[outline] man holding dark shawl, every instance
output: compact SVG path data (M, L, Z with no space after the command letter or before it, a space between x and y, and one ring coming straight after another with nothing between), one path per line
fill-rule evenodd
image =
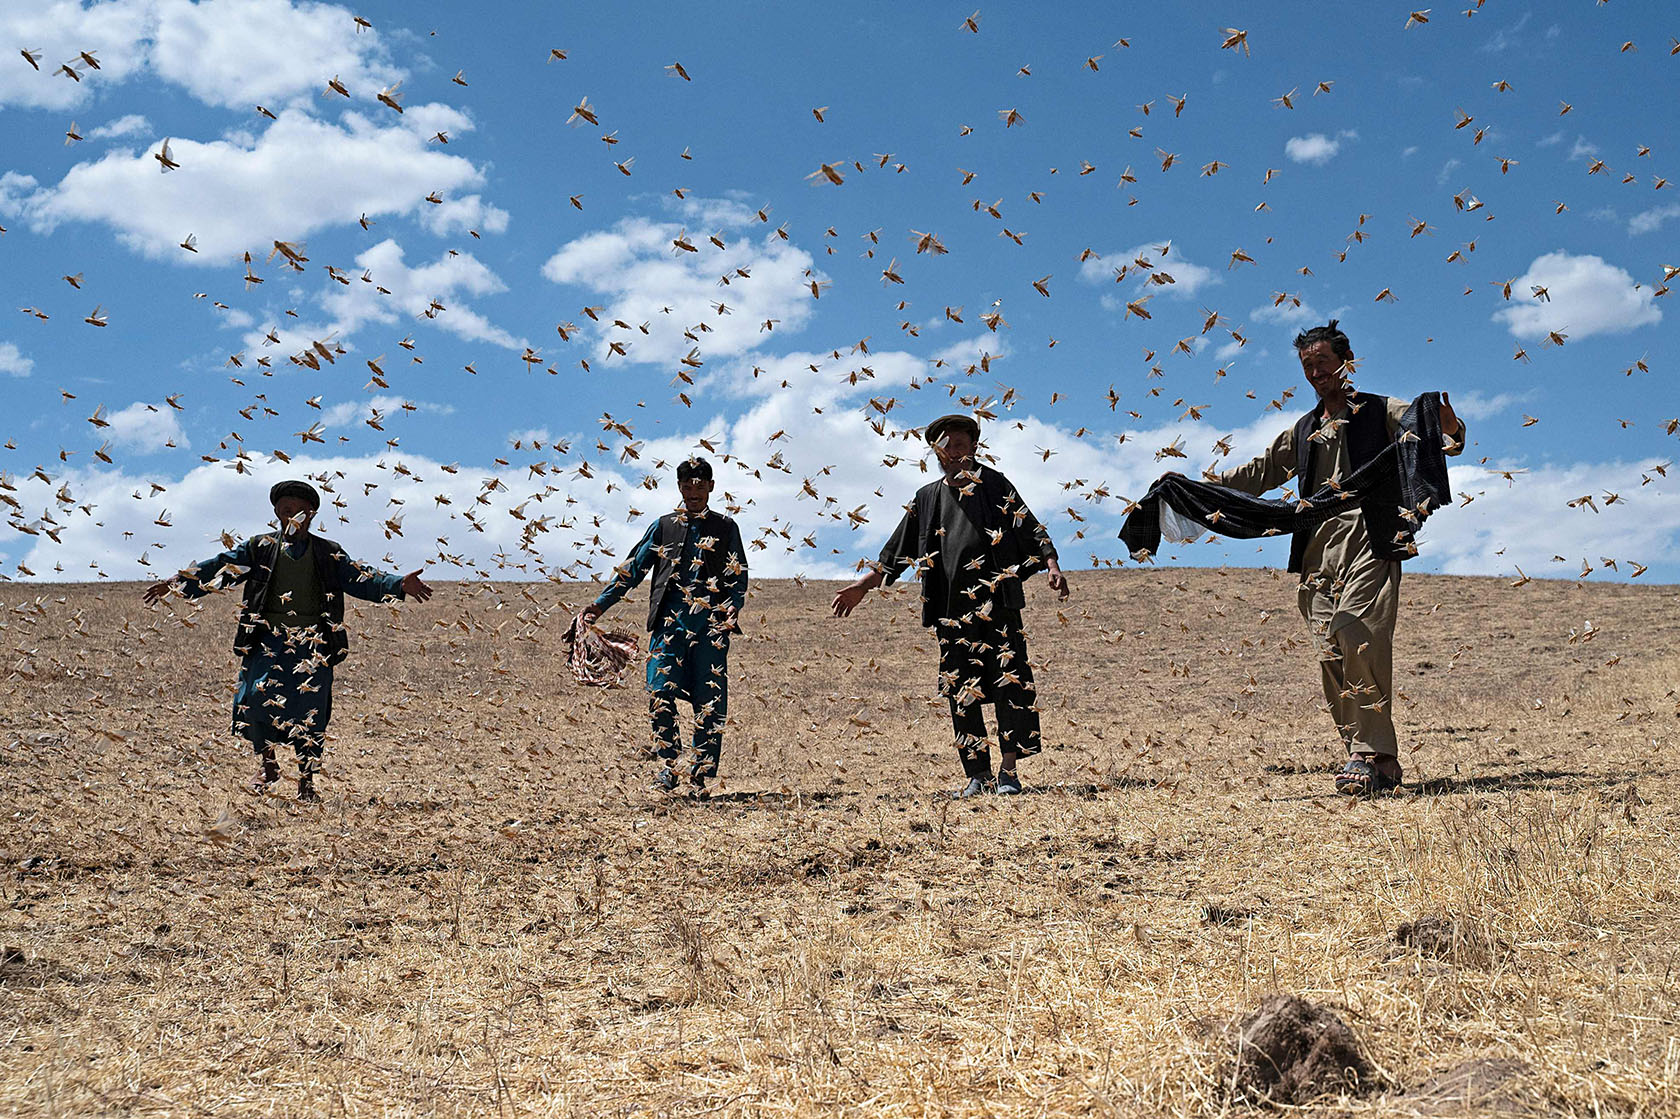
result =
M872 588L893 583L912 564L922 577L922 625L934 628L939 646L940 691L949 701L956 744L968 782L959 796L976 796L994 783L981 704L995 705L1001 758L994 784L997 794L1020 794L1017 759L1038 753L1042 747L1035 689L1020 616L1025 603L1022 583L1041 567L1048 572L1049 585L1064 599L1070 594L1049 535L1004 475L974 459L981 430L973 417L960 414L940 417L924 433L937 455L944 477L919 489L871 572L839 591L830 605L835 617L846 618Z
M190 599L211 593L204 584L217 578L217 588L243 583L244 593L233 649L243 658L234 701L233 731L250 742L262 765L249 790L261 796L280 776L275 746L290 742L299 769L298 800L319 802L313 779L320 768L326 730L332 713L333 668L347 655L348 639L343 619L345 593L370 601L411 598L424 603L432 594L417 570L401 577L376 571L350 559L338 544L311 534L308 526L320 506L320 494L304 480L288 480L275 485L269 493L279 531L247 539L210 559L184 569L175 578L154 583L143 593L146 604L156 603L174 589Z
M1145 497L1149 514L1160 515L1162 503L1181 497L1176 512L1207 528L1237 536L1270 535L1293 528L1289 572L1300 574L1298 608L1319 640L1323 693L1350 757L1335 781L1339 792L1363 797L1398 787L1403 777L1392 714L1392 655L1402 561L1417 553L1414 530L1434 508L1450 500L1444 457L1461 454L1467 431L1444 394L1426 393L1413 402L1355 391L1349 379L1355 358L1347 337L1334 321L1298 334L1294 342L1304 373L1318 396L1317 404L1252 461L1212 477L1210 486L1169 474ZM1215 486L1257 496L1282 485L1296 477L1298 498L1290 503L1222 500ZM1140 536L1135 512L1121 534L1134 547Z

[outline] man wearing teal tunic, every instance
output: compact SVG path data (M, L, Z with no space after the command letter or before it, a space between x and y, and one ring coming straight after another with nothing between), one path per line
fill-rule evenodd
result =
M269 494L280 531L251 538L146 589L144 600L151 605L175 589L190 599L210 594L205 582L229 573L217 586L243 583L244 596L233 649L243 658L234 702L233 731L250 742L262 765L249 788L259 795L280 778L275 746L290 742L299 768L298 797L307 803L320 800L312 781L319 768L332 706L333 666L343 660L349 646L343 619L343 594L373 601L411 598L424 603L432 594L417 570L403 577L377 572L348 558L338 544L309 533L309 525L321 502L318 493L308 483L294 480L276 484Z
M727 710L727 658L730 635L739 631L738 618L749 582L745 552L735 520L707 508L715 484L709 461L693 457L678 465L677 473L683 506L663 516L649 528L611 582L581 616L590 625L652 573L648 627L650 634L646 678L655 756L664 763L655 784L668 792L678 784L674 765L683 751L675 713L678 699L691 703L696 715L690 782L699 791L717 774Z

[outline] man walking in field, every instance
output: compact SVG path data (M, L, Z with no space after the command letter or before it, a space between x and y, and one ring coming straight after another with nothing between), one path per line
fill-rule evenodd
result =
M838 592L830 605L835 617L846 618L873 588L892 583L913 564L922 578L922 625L934 628L939 647L940 691L949 701L956 746L968 781L960 796L973 797L991 786L1004 795L1021 793L1016 761L1042 750L1036 693L1022 626L1023 582L1041 567L1062 599L1070 593L1051 538L1003 473L975 461L981 428L971 416L944 415L928 426L924 435L936 453L944 476L919 489L870 572ZM994 703L1001 763L994 779L981 704Z
M727 712L727 660L730 635L739 632L738 618L748 587L748 568L740 531L734 520L707 507L715 485L709 461L694 456L677 465L682 507L659 518L644 535L610 583L580 617L585 624L592 624L652 572L652 581L647 624L650 634L646 676L653 741L652 754L664 763L654 784L668 792L679 784L675 766L683 751L675 704L681 699L692 705L696 716L689 780L693 788L703 792L707 780L717 776Z
M1428 509L1403 508L1398 480L1391 480L1358 504L1293 534L1289 571L1301 574L1297 606L1319 639L1323 692L1349 757L1335 781L1338 791L1364 797L1398 787L1403 779L1391 706L1393 641L1403 560L1416 553L1411 531ZM1350 381L1355 356L1347 337L1333 321L1301 333L1293 340L1302 368L1318 399L1314 408L1283 432L1253 461L1218 475L1212 482L1253 495L1263 494L1295 476L1302 499L1347 479L1401 439L1418 437L1401 427L1413 405L1407 401L1356 391ZM1440 448L1449 456L1462 453L1467 430L1442 392L1438 408Z
M218 586L243 583L244 593L233 648L242 658L234 703L233 732L249 741L261 764L249 788L260 796L281 776L275 747L290 742L298 765L298 800L319 802L312 778L320 769L325 735L332 712L333 668L347 655L348 639L344 621L344 594L372 601L410 598L423 603L433 594L416 570L404 576L381 573L350 559L338 544L310 533L309 526L320 505L319 493L305 481L291 480L276 484L269 493L279 531L253 537L146 589L143 601L153 605L174 589L191 599L209 594L205 582L231 572Z

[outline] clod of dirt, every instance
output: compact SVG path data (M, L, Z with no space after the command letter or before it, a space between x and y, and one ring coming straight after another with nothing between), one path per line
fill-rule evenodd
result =
M1537 1093L1524 1082L1532 1067L1523 1061L1503 1058L1473 1058L1438 1074L1407 1100L1419 1114L1432 1117L1496 1117L1500 1119L1519 1119L1546 1114L1547 1109Z
M1374 1069L1364 1057L1350 1027L1332 1012L1295 996L1273 995L1264 1000L1256 1010L1238 1025L1239 1033L1226 1074L1235 1100L1293 1106L1330 1093L1362 1094L1374 1086Z
M1503 942L1480 933L1449 915L1425 915L1414 921L1403 922L1395 928L1394 938L1399 945L1416 949L1424 954L1477 966L1484 966L1509 953L1511 947Z

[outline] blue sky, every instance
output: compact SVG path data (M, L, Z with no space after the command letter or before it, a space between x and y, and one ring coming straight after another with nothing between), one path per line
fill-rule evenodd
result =
M1673 26L1654 4L1484 5L1477 12L1368 4L1044 5L965 7L942 5L568 5L323 4L272 0L61 0L0 11L0 119L11 142L0 175L3 269L0 572L10 579L137 578L170 571L264 525L267 484L295 473L325 476L339 500L319 526L359 554L443 576L598 575L675 499L672 464L705 443L763 575L838 576L877 550L924 471L912 430L945 411L983 409L988 447L1056 535L1069 568L1119 561L1122 509L1162 471L1234 463L1255 452L1309 403L1289 338L1335 315L1358 351L1360 388L1400 396L1446 388L1470 422L1471 446L1452 472L1460 503L1430 521L1419 569L1467 573L1677 581L1675 336L1664 284L1680 222ZM1217 540L1180 549L1161 562L1282 564L1284 544ZM299 271L272 252L276 240L301 245ZM294 362L319 340L333 361ZM376 98L397 83L401 115ZM167 137L177 171L153 159Z

